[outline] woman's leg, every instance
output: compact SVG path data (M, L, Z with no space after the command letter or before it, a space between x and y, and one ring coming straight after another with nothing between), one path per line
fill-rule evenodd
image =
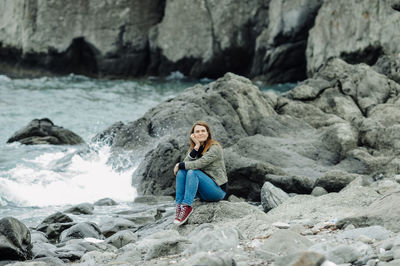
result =
M179 170L176 176L176 204L178 205L182 204L183 198L184 200L186 182L187 170Z
M194 199L197 193L201 199L208 201L218 201L224 198L226 193L208 176L200 170L188 170L186 177L186 184L182 204L192 206Z

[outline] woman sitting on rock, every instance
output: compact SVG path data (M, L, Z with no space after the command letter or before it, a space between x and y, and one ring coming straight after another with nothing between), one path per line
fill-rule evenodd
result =
M224 190L228 181L224 161L222 148L220 144L212 138L209 126L204 121L197 121L192 127L190 133L190 147L188 153L183 162L177 163L174 168L174 173L176 176L176 216L173 224L181 225L186 222L193 209L192 206L195 196L205 201L218 201L223 199L226 194Z

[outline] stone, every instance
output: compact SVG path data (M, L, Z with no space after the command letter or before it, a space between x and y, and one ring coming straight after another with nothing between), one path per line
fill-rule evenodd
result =
M32 258L32 252L31 235L29 229L23 223L16 219L12 217L5 217L0 220L0 261L9 260L27 260Z
M51 215L46 217L41 223L41 224L45 224L62 223L70 223L74 221L67 215L61 212L57 212ZM38 228L40 226L39 224Z
M315 186L323 187L325 189L329 192L338 192L345 187L355 179L358 176L354 174L350 174L344 171L336 170L331 170L333 171L329 171L322 176L318 177L315 183Z
M60 236L60 242L65 242L72 239L81 239L89 237L99 239L104 239L104 237L101 232L100 228L94 223L88 222L83 222L75 225L74 225L66 230L63 231Z
M314 252L305 251L286 256L280 257L275 261L274 265L279 266L321 266L322 264L325 260L325 256L322 254Z
M11 143L17 141L23 144L30 145L43 144L66 145L75 145L84 143L84 140L82 138L71 131L62 127L56 126L50 119L46 118L40 119L35 119L31 121L28 125L16 132L7 140L7 143Z
M314 187L311 193L311 195L316 196L316 197L324 195L328 193L328 191L322 187L318 186L317 186L315 187Z
M95 202L93 205L98 206L114 206L118 204L118 203L113 200L114 199L108 198L104 198L102 199L101 199Z
M87 203L82 203L71 207L64 211L64 212L68 213L77 214L75 215L86 214L93 214L93 210L94 210L93 204Z
M271 252L276 254L280 256L284 256L292 254L297 252L301 252L305 251L312 246L312 242L305 237L293 232L289 230L276 230L272 235L272 236L267 239L259 248L265 251Z
M130 243L133 243L137 241L138 240L138 236L136 234L129 230L124 230L116 233L106 239L105 242L106 243L110 244L116 247L116 248L120 248Z
M137 226L132 221L122 218L111 217L109 218L103 219L99 225L100 231L101 229L101 234L105 236L105 237L109 237L120 231L128 229L135 229Z
M290 225L286 223L280 222L276 222L272 224L274 226L278 228L279 229L286 229L290 228Z
M261 203L265 212L267 212L272 209L279 205L283 202L289 198L289 195L285 192L279 188L275 187L275 186L268 182L266 182L263 186L261 190Z

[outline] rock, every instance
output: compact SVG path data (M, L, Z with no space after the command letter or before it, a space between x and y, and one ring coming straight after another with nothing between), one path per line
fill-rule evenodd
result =
M328 149L332 151L339 156L340 160L345 159L347 152L357 147L358 143L358 135L349 123L338 123L325 129L322 137Z
M306 75L304 70L306 65L305 54L305 50L307 43L307 32L313 26L315 17L322 1L318 0L306 1L299 1L287 0L283 1L277 0L272 0L269 4L268 25L257 38L256 43L254 61L252 67L252 74L255 75L265 74L261 79L271 83L281 83L283 80L288 81L294 81L303 80Z
M42 232L31 229L30 234L31 232L31 241L32 243L39 242L47 243L49 242L47 238L46 234L45 234Z
M375 225L379 225L385 228L394 232L400 232L400 225L396 222L400 217L400 210L396 207L396 203L400 198L400 192L393 192L385 195L371 203L368 207L363 208L353 214L348 216L341 219L337 222L337 226L340 228L350 223L355 225L357 227L362 227Z
M393 32L386 30L389 26L399 22L398 14L391 7L392 1L388 1L382 2L382 5L375 5L375 0L369 0L365 2L355 2L349 3L344 0L334 2L324 2L318 12L314 26L309 32L306 54L307 58L307 67L309 75L313 73L330 58L339 57L352 64L363 62L372 66L382 54L395 54L399 52L398 47L394 44L399 42L398 36L393 37Z
M56 257L57 254L53 251L57 249L57 247L56 246L49 243L39 242L33 242L32 245L32 252L33 258L50 257Z
M232 228L228 228L216 229L211 226L207 225L201 225L188 235L188 239L191 243L188 249L191 254L195 254L201 252L221 251L223 250L228 251L236 249L239 243L240 233L237 229Z
M95 224L90 222L83 222L77 224L62 232L60 238L60 242L65 242L71 239L81 239L85 238L90 237L98 239L104 239L104 238L99 227Z
M289 198L289 195L282 190L276 187L267 181L263 186L261 190L261 203L265 212L267 212L272 209L279 205L283 202Z
M379 260L382 261L387 262L393 260L393 251L385 251L385 252L379 255Z
M319 253L307 251L304 251L304 252L292 254L287 256L280 257L275 261L274 265L279 266L320 266L325 260L325 256Z
M361 255L361 253L354 247L350 245L338 245L338 246L327 243L319 243L321 244L312 245L314 246L310 247L309 251L319 252L325 255L327 260L328 260L337 264L351 263L356 261Z
M12 137L7 140L7 143L11 143L17 141L23 144L29 145L40 144L70 145L80 144L84 143L83 139L71 131L58 126L54 125L52 121L47 118L40 119L35 119L30 122L27 126L14 133Z
M32 258L32 252L31 235L29 229L22 223L18 220L12 217L5 217L0 220L0 261L7 260L26 260Z
M39 227L43 224L63 223L70 223L74 221L69 217L69 216L65 214L60 212L57 212L51 215L46 217L41 223L38 227Z
M81 258L80 262L75 264L80 266L89 265L106 265L115 260L117 256L117 254L110 252L91 251L84 254Z
M307 194L311 193L314 186L315 181L314 178L307 176L285 175L277 175L269 174L265 176L266 181L270 182L271 183L284 189L285 191L293 193L307 193ZM318 176L317 173L314 172L315 175ZM310 169L311 174L312 173L312 169Z
M125 124L120 121L115 123L110 126L94 136L91 141L100 145L105 145L112 146L114 139L114 138L118 132Z
M347 172L336 170L335 170L327 172L324 176L318 177L315 183L315 186L323 187L325 189L329 192L337 192L344 188L345 187L354 180L357 176L357 175L347 173Z
M180 263L178 264L179 266L192 265L198 265L219 266L233 266L237 265L235 261L230 254L228 254L225 252L219 252L215 254L211 254L207 252L199 252L190 257L186 260L184 260Z
M315 187L314 188L311 193L311 195L316 196L316 197L324 195L328 193L323 187L317 186Z
M165 3L161 1L145 3L139 1L134 2L124 0L117 3L99 2L87 4L77 4L45 3L41 5L31 4L25 7L31 14L35 14L35 18L22 16L24 6L13 2L2 4L1 9L10 11L0 24L0 28L4 33L1 39L3 53L7 51L17 51L14 57L8 59L11 71L32 74L49 74L48 71L60 74L74 73L89 76L136 76L144 73L147 67L149 58L148 36L150 28L161 21L163 16ZM7 27L10 20L14 21L16 28ZM46 27L50 24L54 25L57 30ZM20 60L25 63L18 64ZM136 7L132 8L131 4Z
M136 227L135 223L134 223L129 220L122 218L118 218L112 217L107 219L103 219L99 225L101 232L105 237L109 237L120 231L128 229L132 229L136 228Z
M116 248L120 248L130 243L133 243L137 241L138 240L138 236L131 231L129 230L124 230L116 233L109 237L105 240L105 243L110 244L116 247Z
M179 235L178 231L167 230L151 235L146 238L135 243L136 245L136 249L144 255L144 260L149 260L155 258L161 257L162 256L176 254L180 253L184 250L184 246L187 245L187 240Z
M280 229L286 229L290 228L290 225L286 223L280 222L276 222L272 224L274 226Z
M379 58L373 67L374 70L384 75L398 83L400 83L400 56L395 54L391 55L384 55L380 57Z
M393 234L394 233L386 229L381 226L368 226L370 227L366 227L349 230L344 231L338 234L338 237L348 239L352 239L357 240L360 236L364 236L370 238L370 239L381 240L385 240L392 236Z
M51 243L55 243L59 242L59 238L62 232L75 225L77 224L73 222L69 222L71 223L63 223L41 224L35 229L42 232L43 232Z
M77 214L75 215L86 214L93 214L93 210L94 210L93 204L87 203L82 203L71 207L64 211L64 212L68 213Z
M150 32L150 49L155 58L150 67L155 73L168 74L176 69L188 76L217 78L230 71L241 74L248 72L252 61L255 39L264 25L268 10L268 4L259 0L248 3L239 1L232 1L196 2L189 5L183 0L166 2L163 20ZM191 38L191 42L186 42L186 38Z
M265 251L271 252L276 254L280 256L284 256L292 254L297 252L301 252L307 250L313 243L305 237L300 235L289 230L276 230L272 235L272 236L267 239L259 248Z
M112 199L110 198L104 198L102 199L101 199L95 202L93 205L98 206L114 206L119 204L117 203Z

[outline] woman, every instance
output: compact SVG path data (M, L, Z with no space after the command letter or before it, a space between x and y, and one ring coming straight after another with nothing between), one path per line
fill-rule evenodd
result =
M186 222L193 209L192 206L194 199L196 196L205 201L218 201L224 198L226 194L224 190L228 181L223 156L222 146L216 141L212 139L212 137L209 126L204 121L197 121L192 127L190 133L190 147L188 153L183 162L177 163L174 168L174 175L176 175L176 216L173 224L181 225Z

